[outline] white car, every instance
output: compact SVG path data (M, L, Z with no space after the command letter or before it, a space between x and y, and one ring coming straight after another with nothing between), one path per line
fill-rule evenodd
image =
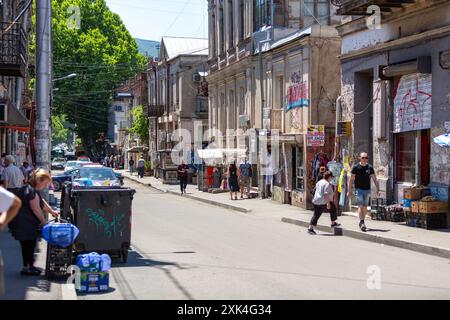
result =
M65 172L71 171L71 170L79 168L81 165L82 164L78 161L67 161L67 162L64 169Z

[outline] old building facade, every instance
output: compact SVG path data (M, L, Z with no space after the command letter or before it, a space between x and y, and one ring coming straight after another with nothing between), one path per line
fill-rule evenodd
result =
M155 173L166 182L176 182L177 176L169 155L173 147L180 143L178 131L185 130L191 141L184 140L188 149L193 141L195 125L206 131L208 124L208 83L206 83L208 43L208 39L163 37L160 46L160 57L158 62L153 62L148 72L149 76L148 90L149 104L147 111L149 118L150 152L154 167L158 167Z
M216 147L227 149L239 148L247 150L248 156L254 167L253 187L257 187L261 195L265 196L262 179L258 178L260 168L258 157L253 157L256 143L254 133L270 134L271 130L279 130L281 137L278 173L274 177L274 198L278 201L306 207L308 202L310 185L307 172L306 162L310 160L308 150L303 149L307 124L326 125L328 134L334 130L333 111L334 100L339 90L339 70L337 57L340 44L336 30L328 25L337 25L340 20L335 14L335 8L330 1L226 1L210 0L209 5L209 63L210 71L208 77L210 91L209 104L209 125ZM258 55L261 42L264 69L260 70L260 61ZM297 174L297 168L303 166L304 178ZM327 78L325 68L333 72L333 77ZM238 137L243 137L244 143L238 141ZM321 151L316 148L312 153ZM329 97L325 99L325 90Z
M12 0L5 0L0 3L0 108L0 149L1 153L7 153L16 157L16 162L19 163L24 160L31 160L30 156L31 152L30 148L32 137L30 134L30 124L29 120L32 115L32 103L29 88L28 57L29 36L31 32L31 7L27 5L26 1Z
M384 198L401 202L404 187L415 185L427 185L432 187L433 196L447 202L450 182L450 150L433 143L434 138L450 130L450 3L446 1L430 1L426 0L406 1L399 6L377 1L342 1L342 6L337 12L342 15L354 16L366 10L368 5L380 5L381 13L378 26L366 17L351 20L338 28L342 38L341 62L342 66L342 95L343 119L353 122L353 134L351 139L342 142L343 151L350 161L361 151L367 151L374 164Z

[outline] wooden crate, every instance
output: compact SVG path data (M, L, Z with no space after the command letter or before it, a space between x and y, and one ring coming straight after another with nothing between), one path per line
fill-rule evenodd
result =
M419 212L422 213L426 214L439 213L444 213L448 211L448 203L444 202L434 201L424 202L426 201L420 201L419 204Z
M406 223L408 226L422 228L429 230L434 229L446 228L446 219L447 213L438 213L432 214L418 213L406 212Z

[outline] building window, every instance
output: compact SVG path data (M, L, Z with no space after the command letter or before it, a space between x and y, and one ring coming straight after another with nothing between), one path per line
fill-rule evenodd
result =
M222 53L224 53L225 49L225 40L224 42L225 37L224 18L224 11L222 2L220 3L219 12L219 33L220 51Z
M305 188L305 170L303 158L304 154L303 153L303 147L298 147L296 151L296 174L295 185L296 189L300 190L304 190Z
M267 4L267 0L256 0L255 5L255 30L260 30L263 26L268 25L270 14L267 13L271 10L269 10L269 6Z
M245 37L245 4L244 0L240 0L239 13L239 27L240 25L239 34L239 39L243 40Z
M212 57L215 57L217 53L216 50L216 16L214 12L212 14L212 30L211 35L212 33L212 39L211 43L212 47Z
M406 182L415 183L416 175L416 131L410 131L396 134L396 182Z
M274 21L273 25L279 27L284 27L285 25L285 12L284 1L282 0L273 0L274 8Z
M304 0L306 1L302 1L303 6L304 16L308 17L312 17L316 14L313 13L315 12L314 7L314 0Z
M233 47L234 39L234 29L233 10L233 4L232 0L228 0L228 22L229 26L228 31L229 29L228 38L228 48L232 48Z

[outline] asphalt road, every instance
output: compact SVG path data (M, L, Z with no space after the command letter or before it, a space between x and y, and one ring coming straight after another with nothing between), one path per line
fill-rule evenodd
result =
M137 190L133 204L132 247L127 265L114 264L110 281L111 291L107 293L79 296L78 299L214 299L433 299L450 299L450 260L349 238L320 234L313 236L307 234L306 229L276 221L265 214L252 213L246 214L219 208L177 196L167 194L130 182L125 183Z

